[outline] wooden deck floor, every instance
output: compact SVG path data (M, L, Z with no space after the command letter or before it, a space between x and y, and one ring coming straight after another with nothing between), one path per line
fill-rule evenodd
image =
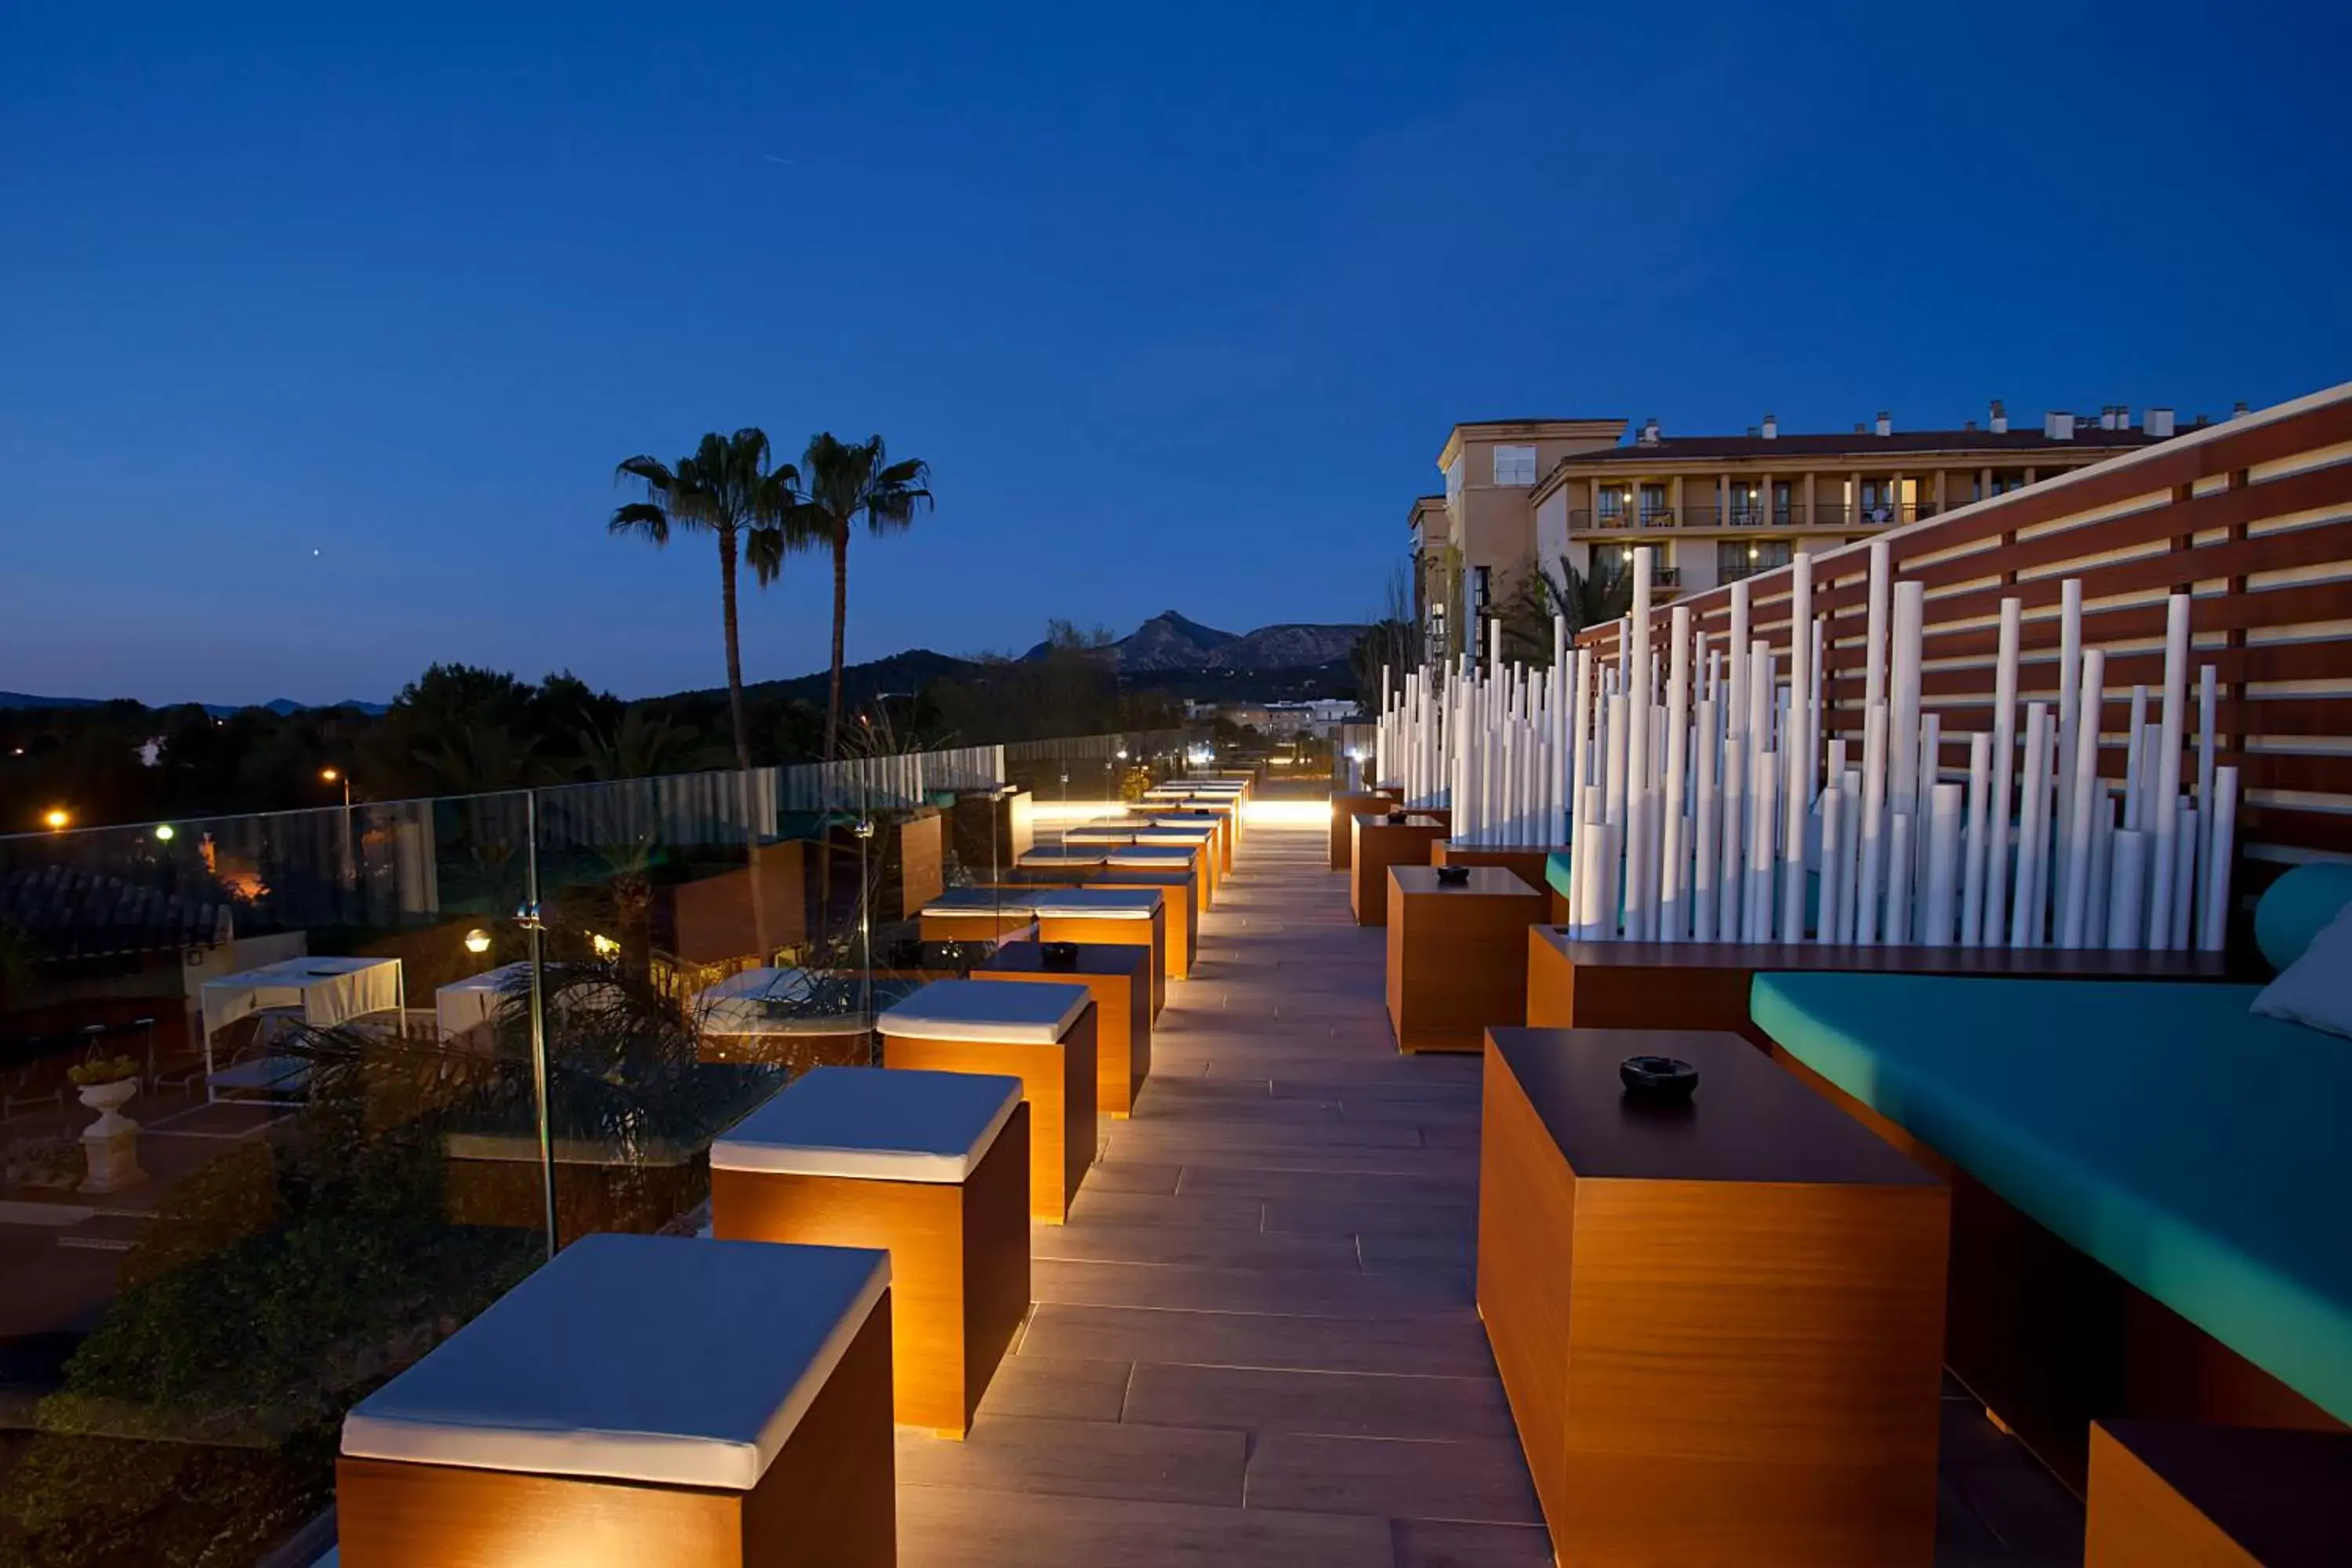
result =
M1383 933L1350 923L1343 879L1327 870L1322 831L1255 826L1218 910L1205 919L1195 978L1173 989L1155 1037L1153 1071L1131 1121L1107 1122L1106 1154L1087 1178L1067 1226L1034 1228L1035 1308L965 1442L899 1435L901 1561L911 1568L1528 1568L1552 1559L1472 1295L1479 1064L1471 1057L1401 1058L1389 1035L1382 1004ZM1962 1395L1948 1403L1941 1565L2080 1563L2080 1510Z

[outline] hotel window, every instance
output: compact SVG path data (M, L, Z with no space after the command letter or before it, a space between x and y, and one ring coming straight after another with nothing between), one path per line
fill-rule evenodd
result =
M1630 571L1632 547L1622 543L1602 543L1592 546L1591 574L1596 583L1606 584L1623 579Z
M1537 449L1534 446L1498 445L1493 448L1493 483L1498 487L1531 487L1536 481Z
M1603 526L1613 526L1622 521L1626 509L1627 493L1624 489L1612 486L1599 488L1596 494L1597 514Z
M1491 568L1484 564L1475 567L1475 607L1480 610L1486 609L1491 602Z
M1462 493L1464 476L1464 458L1458 455L1445 468L1445 496L1449 504L1458 501Z
M1717 576L1719 581L1727 582L1789 564L1791 559L1791 546L1790 541L1740 541L1726 540L1717 542Z
M1640 515L1643 526L1649 526L1654 519L1664 517L1670 521L1670 513L1668 510L1666 487L1662 484L1643 484L1640 490Z
M1758 485L1748 482L1733 482L1729 488L1729 501L1727 521L1733 525L1750 525L1760 521L1761 495Z
M1780 526L1790 526L1794 503L1794 489L1791 481L1773 481L1772 511L1774 523Z

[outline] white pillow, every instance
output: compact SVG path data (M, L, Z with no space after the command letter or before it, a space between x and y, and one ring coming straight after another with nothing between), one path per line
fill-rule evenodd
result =
M2314 938L2304 954L2260 993L2251 1006L2252 1013L2352 1038L2352 905L2348 905Z

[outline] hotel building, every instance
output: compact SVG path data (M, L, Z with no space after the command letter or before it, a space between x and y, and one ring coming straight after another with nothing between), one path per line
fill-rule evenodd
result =
M2016 429L1997 400L1983 426L1971 419L1961 429L1898 430L1887 411L1842 435L1785 432L1771 413L1742 435L1670 436L1652 418L1627 438L1622 418L1487 421L1456 425L1437 458L1445 490L1416 499L1410 513L1417 608L1435 647L1454 647L1447 626L1494 614L1533 564L1559 580L1562 560L1586 576L1622 574L1636 544L1655 548L1654 589L1662 598L1710 587L1856 538L2015 490L2172 436L2173 411L2152 407L2137 424L2129 406L2106 406L2095 417L2053 411L2037 425Z

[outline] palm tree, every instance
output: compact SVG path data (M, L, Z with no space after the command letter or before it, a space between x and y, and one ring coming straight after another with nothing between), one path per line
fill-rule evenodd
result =
M1544 571L1538 574L1551 613L1564 616L1570 637L1588 627L1618 620L1631 612L1633 587L1629 568L1580 573L1566 556L1558 557L1559 576Z
M831 547L834 580L831 674L823 755L828 762L837 757L843 698L844 651L847 605L847 553L854 527L862 515L870 532L879 535L909 527L916 511L932 506L929 466L917 458L889 463L882 437L876 435L860 443L845 444L828 432L813 437L803 455L795 502L787 521L787 539L822 540Z
M740 667L736 575L739 557L748 547L760 582L769 583L781 569L782 538L798 477L790 465L771 469L769 438L757 427L745 427L730 437L707 433L694 454L671 466L646 455L627 458L616 467L615 482L640 482L646 499L617 508L608 524L608 532L646 537L658 548L666 546L673 529L710 531L717 538L721 569L722 609L730 717L738 769L755 940L763 963L769 962L768 925L757 863L760 827L753 818L751 754Z
M782 528L798 476L790 465L771 470L769 439L761 429L747 426L727 438L714 433L705 435L695 453L672 466L649 456L630 457L616 467L615 483L638 482L646 499L617 508L608 524L608 532L645 537L657 548L666 546L674 529L715 534L721 569L722 611L730 714L738 766L747 774L751 765L741 677L736 581L739 558L748 543L753 549L755 570L764 584L781 568L781 554L761 542Z

